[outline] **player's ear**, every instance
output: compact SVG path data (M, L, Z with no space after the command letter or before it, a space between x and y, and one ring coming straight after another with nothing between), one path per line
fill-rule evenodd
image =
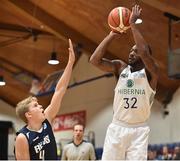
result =
M25 113L25 117L27 118L31 118L32 116L31 111L30 113L29 111Z
M152 54L152 50L150 46L151 45L146 46L148 47L149 53L151 56Z

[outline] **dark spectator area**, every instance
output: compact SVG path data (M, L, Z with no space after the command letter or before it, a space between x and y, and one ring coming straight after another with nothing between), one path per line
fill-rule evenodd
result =
M159 144L149 144L148 147L148 160L180 160L180 142L178 142L176 143ZM104 148L96 148L96 156L98 160L100 160L102 155L103 149Z

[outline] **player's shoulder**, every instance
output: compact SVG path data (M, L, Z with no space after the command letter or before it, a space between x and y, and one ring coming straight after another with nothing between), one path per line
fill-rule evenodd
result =
M117 65L122 65L127 64L125 62L119 59L116 59L112 60L113 63Z
M23 139L26 139L25 135L23 133L19 133L16 138L17 139L21 139L19 140Z
M68 143L64 145L64 149L66 149L72 146L73 144L72 140L71 142L68 142Z
M16 142L21 143L27 143L27 138L26 137L23 133L19 133L16 138Z
M119 59L114 59L116 60L112 60L113 63L115 67L115 75L118 79L119 75L120 73L121 75L121 72L129 65L123 61Z
M93 144L92 143L85 140L82 141L88 146L92 146L93 148Z

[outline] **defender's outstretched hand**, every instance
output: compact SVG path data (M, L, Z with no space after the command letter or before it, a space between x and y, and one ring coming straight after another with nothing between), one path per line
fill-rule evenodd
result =
M131 15L129 20L129 24L132 24L133 22L133 25L140 16L142 10L139 5L134 5L136 6L132 7L132 10Z
M69 53L69 62L74 63L75 61L75 54L72 43L71 39L69 39L69 49L68 47Z

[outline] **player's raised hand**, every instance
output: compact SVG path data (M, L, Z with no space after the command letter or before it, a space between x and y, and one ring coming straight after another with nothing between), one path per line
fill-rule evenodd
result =
M69 39L69 49L68 47L69 53L69 62L70 62L74 63L75 61L75 54L72 43L71 39Z
M140 16L142 10L139 5L134 5L136 6L132 7L132 10L131 15L129 20L129 24L135 23L136 21Z

